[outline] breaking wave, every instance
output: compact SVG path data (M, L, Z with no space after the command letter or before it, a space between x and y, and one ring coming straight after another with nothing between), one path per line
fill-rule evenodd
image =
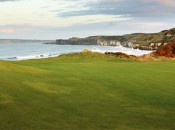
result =
M7 59L12 60L22 60L35 59L39 59L52 57L59 56L57 55L46 54L42 54L40 55L35 55L21 56L10 57Z
M121 46L106 46L88 45L56 45L37 43L30 43L24 44L26 43L5 44L4 42L4 44L0 44L0 60L20 60L37 59L46 58L58 56L58 55L68 53L76 52L80 52L84 49L86 49L90 50L94 52L98 52L102 53L109 52L121 52L125 53L129 55L141 56L142 55L151 53L153 51L147 51L136 49L128 48Z
M119 46L115 47L108 47L108 49L102 48L101 49L96 47L90 50L94 52L99 52L103 53L108 52L120 52L125 53L129 55L141 56L145 54L149 54L153 51L139 50L140 49L127 48L122 46Z

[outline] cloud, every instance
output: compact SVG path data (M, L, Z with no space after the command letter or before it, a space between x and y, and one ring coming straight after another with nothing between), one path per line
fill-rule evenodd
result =
M43 26L39 26L31 24L25 23L27 24L12 24L2 25L0 26L0 30L3 30L0 32L8 32L6 33L10 32L8 33L12 32L16 32L29 31L33 31L34 29L38 29L38 30L42 28L43 28Z
M0 26L0 38L13 38L34 39L57 39L61 38L65 39L76 36L80 37L84 37L96 35L121 35L131 33L144 32L150 33L155 32L159 32L163 30L173 28L175 24L171 21L151 22L153 21L148 22L144 20L140 21L137 21L133 19L132 19L128 21L127 20L123 21L105 21L96 23L93 22L81 24L75 24L68 26L46 26L30 24L10 24L2 26Z
M4 2L13 1L19 1L17 0L0 0L0 2Z
M175 1L173 0L149 0L145 1L137 0L91 0L87 2L83 2L85 3L80 5L83 7L77 9L80 9L78 10L74 10L62 12L58 12L58 17L71 17L76 16L95 15L101 14L106 15L120 15L128 17L139 18L150 18L163 17L174 16L175 11L173 7L174 5L175 7Z
M175 7L175 1L173 0L155 0L161 4L171 7Z
M0 32L3 33L14 33L16 31L13 29L7 28L5 29L0 29Z
M49 39L63 38L67 38L75 36L85 37L89 35L114 35L130 33L137 32L157 32L166 29L173 28L175 25L175 21L174 17L175 11L174 7L175 5L175 0L114 0L36 0L0 0L1 13L0 30L0 37L19 38L35 38L40 37L40 39L51 37ZM12 2L14 3L7 3Z

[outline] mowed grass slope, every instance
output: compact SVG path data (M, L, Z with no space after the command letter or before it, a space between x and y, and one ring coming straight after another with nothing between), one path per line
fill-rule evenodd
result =
M175 66L175 62L171 61L153 62L139 62L127 60L101 54L70 54L55 58L36 60L31 60L14 62L0 61L0 129L175 129Z

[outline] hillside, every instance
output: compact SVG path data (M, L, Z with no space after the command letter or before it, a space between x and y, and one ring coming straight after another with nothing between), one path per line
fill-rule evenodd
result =
M57 39L56 42L55 42L51 44L68 45L93 45L112 46L117 46L121 45L127 47L131 47L135 49L150 50L156 50L162 46L166 45L169 42L175 42L175 28L171 29L162 31L158 33L153 33L149 34L145 33L139 33L129 34L121 36L92 36L85 38L79 38L75 37L65 40L61 39Z

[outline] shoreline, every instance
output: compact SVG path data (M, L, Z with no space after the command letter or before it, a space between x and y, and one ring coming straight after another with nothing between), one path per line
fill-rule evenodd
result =
M83 49L82 51L76 52L71 52L59 54L53 54L55 55L47 54L39 54L35 55L21 56L17 56L11 57L4 59L0 59L2 61L21 61L25 60L40 59L44 59L58 57L62 55L67 55L72 54L76 53L74 54L79 53L81 53L85 50L91 51L93 53L98 53L106 55L108 53L118 53L122 53L129 56L133 56L137 57L144 56L145 54L137 56L138 55L130 55L126 53L120 52L113 52L109 51L109 52L108 51L104 52L92 51L93 50ZM150 55L152 52L153 51L150 51ZM140 49L139 51L141 51Z
M86 49L85 49L80 52L73 52L56 55L48 57L45 57L41 55L41 57L30 58L26 59L22 59L18 58L20 59L2 60L0 58L0 61L14 62L23 61L36 60L40 60L45 59L52 60L52 58L59 58L57 59L64 57L71 57L73 58L77 56L82 56L85 60L89 56L93 58L93 54L94 56L96 55L100 55L107 58L108 57L112 56L113 58L126 60L137 61L145 62L162 61L173 60L174 62L175 58L170 58L162 56L157 56L152 52L149 54L145 54L141 56L129 55L125 53L119 52L104 52L106 53L98 52L94 52L90 50ZM103 58L100 59L103 60Z

